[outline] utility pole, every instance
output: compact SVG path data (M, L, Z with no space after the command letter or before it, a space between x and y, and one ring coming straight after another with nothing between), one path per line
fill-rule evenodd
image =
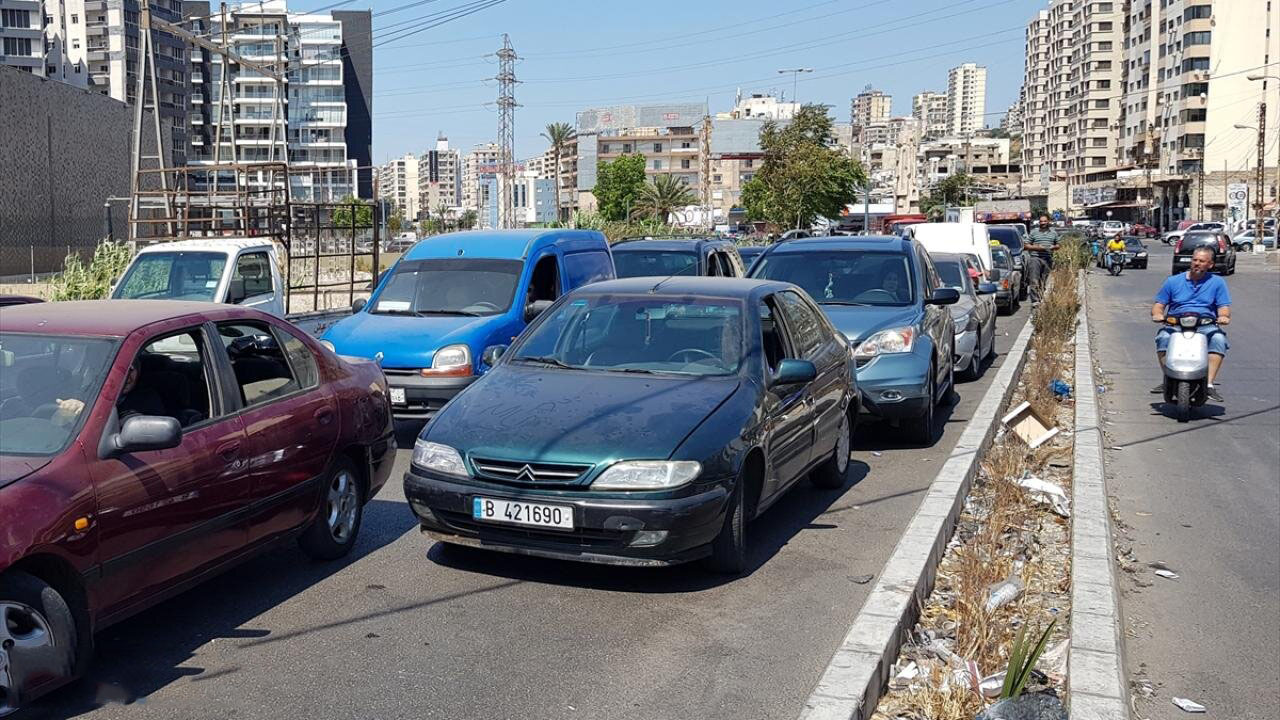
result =
M1198 180L1197 207L1197 212L1196 217L1200 220L1204 220L1205 184L1205 154L1203 148L1200 149L1200 161L1197 172Z
M503 228L516 228L513 203L514 181L514 111L517 104L514 97L514 88L517 81L515 75L515 62L518 57L512 46L508 35L503 33L503 47L496 53L499 60L499 72L495 79L499 82L498 113L498 128L500 151L499 162L500 166L498 189L501 198L499 206L499 225Z
M1258 153L1256 182L1257 186L1257 206L1255 234L1260 243L1264 237L1264 207L1265 203L1264 194L1265 158L1265 136L1266 104L1264 100L1259 106L1257 151Z
M715 226L712 209L711 184L711 148L710 144L711 132L711 118L709 114L704 114L700 143L701 160L700 164L701 182L701 195L708 232L712 231Z

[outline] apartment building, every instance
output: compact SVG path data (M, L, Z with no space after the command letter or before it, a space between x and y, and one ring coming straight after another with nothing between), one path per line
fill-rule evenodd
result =
M779 120L788 120L795 116L802 104L796 102L782 101L771 95L760 93L755 93L745 96L739 91L735 98L735 107L729 111L716 113L716 119L749 119L753 118Z
M984 127L987 69L972 63L966 63L949 70L947 101L947 135L954 136L971 135Z
M999 126L1001 130L1010 135L1021 135L1022 131L1022 101L1021 98L1009 106L1002 118Z
M852 120L855 125L863 127L878 123L887 122L891 116L892 96L868 86L852 100Z
M465 210L473 210L480 214L482 225L486 216L485 208L489 209L493 214L493 224L486 227L497 227L496 184L491 189L487 182L493 178L495 184L498 175L500 158L500 146L496 143L486 143L477 145L462 158L461 169L460 205Z
M419 172L420 166L418 157L410 153L399 158L393 159L379 168L378 197L387 201L409 221L415 221L419 216Z
M560 217L567 218L576 208L576 179L578 146L576 137L569 141L562 147L559 160L559 175L556 174L556 159L554 149L550 147L540 155L536 156L525 162L526 170L534 172L539 178L551 180L553 189L558 176L560 187Z
M946 93L925 91L912 96L912 115L920 124L923 137L931 140L945 136L948 131L948 98Z
M1049 10L1041 10L1028 24L1025 37L1024 81L1021 92L1022 104L1022 155L1021 162L1023 185L1040 193L1048 195L1051 170L1048 161L1048 113L1050 93L1050 59L1051 51Z
M462 178L461 173L461 158L458 150L449 147L449 140L441 133L437 139L435 147L420 156L418 160L418 205L420 212L434 216L439 215L442 208L457 208L461 203Z
M630 105L590 109L577 113L576 124L578 143L576 189L581 207L594 207L594 197L590 195L596 182L598 163L614 160L624 154L638 154L645 158L646 174L650 178L662 174L673 175L698 192L701 175L702 148L702 127L709 114L706 103Z
M45 54L42 27L42 3L38 0L0 0L0 64L13 67L21 71L41 76L45 75Z

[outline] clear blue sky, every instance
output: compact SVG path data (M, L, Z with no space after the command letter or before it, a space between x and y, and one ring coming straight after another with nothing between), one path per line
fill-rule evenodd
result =
M792 94L792 76L777 74L781 68L809 67L816 72L799 76L799 100L832 104L837 120L847 120L849 99L868 84L892 94L894 115L910 115L911 95L926 89L946 91L948 69L965 61L988 67L987 113L991 125L1017 96L1022 77L1024 28L1029 19L1047 4L1044 0L648 0L506 0L450 22L409 35L422 24L477 5L476 0L376 0L370 3L374 13L374 161L380 163L409 151L419 153L434 145L437 132L445 132L453 146L465 149L496 138L496 64L502 32L508 33L521 60L517 64L516 158L522 160L546 149L539 134L550 121L573 122L577 110L605 104L708 100L713 113L731 108L736 90ZM331 4L322 0L296 0L290 9L315 9ZM343 9L363 7L356 1Z

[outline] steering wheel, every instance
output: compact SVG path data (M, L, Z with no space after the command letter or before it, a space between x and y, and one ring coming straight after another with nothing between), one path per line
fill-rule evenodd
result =
M688 354L704 356L708 359L716 363L721 363L720 358L710 352L696 348L685 348L672 353L666 360L666 362L672 362L679 356ZM692 362L692 360L688 360L687 362Z
M465 311L472 311L473 308L478 308L486 310L499 311L500 309L496 304L485 301L477 301L461 309Z
M896 302L898 299L894 293L883 289L876 288L867 290L859 294L854 301L872 300L880 297L889 302Z

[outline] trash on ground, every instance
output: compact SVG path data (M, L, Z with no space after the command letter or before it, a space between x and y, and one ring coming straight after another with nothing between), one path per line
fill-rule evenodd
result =
M1032 449L1038 448L1061 431L1033 410L1029 402L1023 401L1002 418L1002 423L1008 427L1011 431Z
M1203 713L1207 712L1206 707L1192 700L1184 698L1172 697L1172 703L1184 711L1190 713Z
M1160 577L1172 580L1177 579L1180 577L1178 574L1166 569L1160 569L1155 571L1155 574Z
M1011 602L1020 596L1024 587L1022 581L1015 577L993 585L988 588L988 595L985 607L987 612L991 612Z
M1072 390L1071 386L1061 379L1056 379L1050 382L1049 387L1057 399L1061 400L1071 396Z
M1026 694L1013 698L998 701L978 714L974 720L1067 720L1068 715L1059 698L1051 691Z
M865 584L871 581L874 577L874 575L868 575L864 575L854 576L850 578L854 583L861 584Z
M1008 671L1001 671L982 679L979 684L980 691L983 696L989 699L995 699L999 697L1003 688Z
M912 680L919 676L921 672L919 667L915 662L911 662L897 673L890 682L890 687L904 688L909 686Z
M883 453L879 451L874 451L873 450L872 455L876 457L880 457L884 454Z
M1064 518L1070 518L1070 510L1067 495L1061 487L1055 484L1041 479L1033 475L1027 475L1017 480L1017 484L1030 492L1033 498L1038 502L1049 507L1054 513Z
M1098 385L1097 387L1097 391L1099 394L1103 394L1107 391L1107 387L1104 385Z

